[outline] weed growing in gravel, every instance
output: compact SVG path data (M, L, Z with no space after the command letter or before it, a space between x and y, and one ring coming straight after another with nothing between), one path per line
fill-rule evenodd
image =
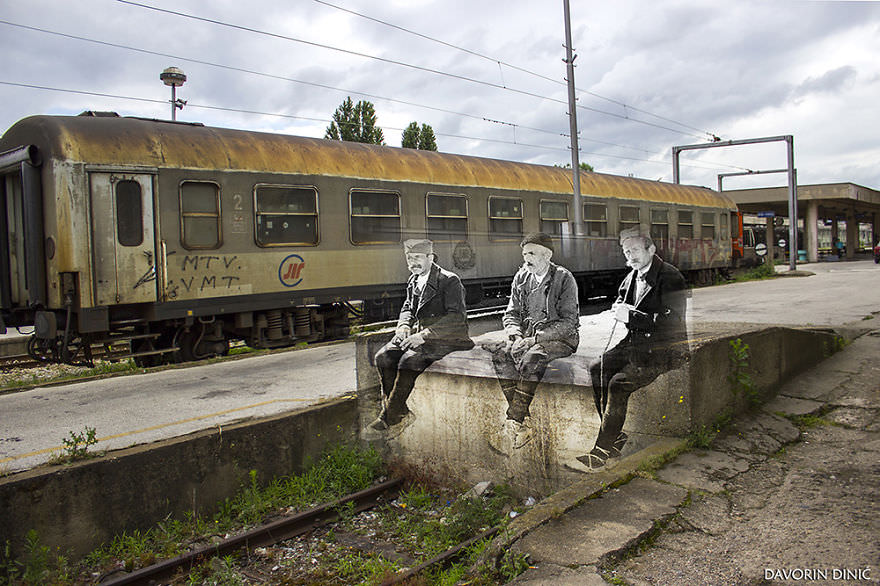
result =
M773 263L766 262L754 268L744 272L739 272L727 282L742 282L775 278L777 275Z
M689 434L687 438L688 447L706 449L710 448L715 438L732 420L732 413L728 408L717 415L710 425L702 425L698 428L693 429Z
M0 584L71 584L94 583L121 570L131 571L226 537L262 520L266 515L280 511L290 513L309 508L317 504L333 500L371 485L384 471L382 460L376 451L337 446L330 449L302 474L275 480L261 488L256 472L252 471L238 496L221 504L217 515L204 517L188 513L181 519L167 518L149 530L122 533L101 548L88 555L73 568L64 556L52 560L47 547L40 545L36 532L30 532L20 560L13 558L9 543L0 553ZM193 584L218 584L231 585L245 583L238 574L236 558L228 557L210 560L195 570L187 579ZM85 434L71 434L70 442L72 450L95 436L86 428Z
M730 349L729 350L730 372L728 376L728 380L731 385L731 391L736 396L743 396L751 407L755 407L760 404L761 400L760 393L757 389L751 377L750 356L750 347L739 338L729 342Z
M86 459L95 456L89 452L89 447L98 443L95 428L86 426L82 433L69 432L68 437L62 440L63 448L63 452L49 459L49 464L60 464L71 463L80 460Z
M455 491L428 484L412 484L391 504L358 514L342 509L342 521L332 529L318 530L311 535L242 554L207 560L185 576L178 576L173 583L236 585L264 580L293 585L321 583L348 584L380 584L407 567L414 567L442 552L495 526L505 527L514 511L524 510L508 487L497 487L480 497L466 498ZM256 471L250 472L239 494L220 505L218 513L211 518L189 514L181 519L168 518L149 530L125 532L72 568L61 557L55 565L34 537L27 557L17 560L0 557L0 584L7 573L11 584L51 583L56 584L95 583L124 571L133 570L231 536L276 513L293 513L371 486L386 471L378 453L339 446L331 449L302 474L261 484ZM450 586L465 580L474 586L486 586L509 581L528 567L526 557L507 553L498 565L471 570L491 541L488 537L467 547L444 567L435 567L414 580L414 584ZM28 578L39 575L38 580L29 582L23 578L26 571ZM357 544L380 543L386 547L361 546Z
M293 510L306 509L321 503L331 501L342 496L368 487L380 474L383 468L381 457L375 450L360 451L338 445L326 453L318 463L310 467L300 475L275 479L263 488L259 487L256 470L249 473L250 484L238 496L223 503L217 518L239 523L250 524L259 522L267 513L286 508Z
M825 342L823 345L823 356L827 358L836 353L844 349L849 343L844 337L835 335L831 342Z
M793 424L798 427L801 431L820 426L827 426L834 425L834 423L824 418L822 414L806 414L802 415L793 415L789 417Z

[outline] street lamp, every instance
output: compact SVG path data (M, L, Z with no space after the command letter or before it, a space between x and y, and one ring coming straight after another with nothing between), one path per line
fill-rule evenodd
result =
M176 88L183 85L186 82L187 78L183 71L176 67L167 67L160 75L160 79L166 86L170 86L172 90L171 107L172 121L176 121L176 110L184 107L186 100L181 100L176 98Z

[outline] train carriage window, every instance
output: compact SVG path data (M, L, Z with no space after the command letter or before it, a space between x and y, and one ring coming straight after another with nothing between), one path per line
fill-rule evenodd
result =
M685 210L678 210L678 238L693 238L693 212Z
M318 223L317 190L313 187L302 187L267 185L256 185L255 190L256 241L261 246L300 245L314 245L318 243Z
M701 237L704 239L714 239L716 233L715 216L715 212L701 212Z
M468 202L465 195L428 193L426 197L426 215L427 235L430 240L466 240L468 235Z
M489 226L490 238L517 237L523 235L523 204L522 199L490 196L488 201L489 209Z
M586 231L585 235L589 237L606 237L608 232L607 227L608 220L607 207L605 204L584 204L584 214L583 214Z
M668 210L662 209L653 209L650 211L651 217L650 236L657 242L663 242L669 238L669 231Z
M401 225L399 193L395 192L352 189L350 193L351 239L354 244L393 243L400 241Z
M137 181L129 180L116 181L115 190L115 203L117 226L117 234L118 242L123 246L140 246L143 242L143 211L141 186Z
M182 245L188 249L209 249L218 248L221 244L220 221L220 189L218 184L211 182L183 181L180 185L181 234Z
M540 231L553 236L561 236L565 234L568 220L568 203L556 201L540 201Z
M635 206L620 205L619 208L619 229L621 232L629 228L638 228L640 223L640 209Z

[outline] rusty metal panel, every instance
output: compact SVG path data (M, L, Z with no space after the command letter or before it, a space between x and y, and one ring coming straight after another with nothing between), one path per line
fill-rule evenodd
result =
M95 289L95 305L108 305L155 301L157 297L154 240L154 227L152 188L152 177L148 175L131 174L91 173L90 182ZM132 228L138 234L135 242L126 242L118 228L121 224L120 217L126 210L120 209L118 185L122 181L139 187L135 193L140 208Z
M196 169L246 170L279 173L326 175L455 186L520 190L568 195L572 190L570 172L562 168L459 155L283 135L235 130L130 118L60 117L39 116L26 119L18 124L36 126L44 133L53 156L97 164L119 165L127 164ZM581 172L581 195L657 201L695 206L735 208L735 204L727 197L710 189L595 173ZM15 125L8 134L14 135Z

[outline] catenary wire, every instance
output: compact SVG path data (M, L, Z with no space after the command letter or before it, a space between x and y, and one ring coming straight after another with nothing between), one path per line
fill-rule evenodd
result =
M545 75L478 52L389 22L322 0L313 0L319 4L324 5L401 31L483 59L511 69L560 85L566 85L566 82ZM594 92L575 87L577 91L631 110L639 112L707 135L714 140L719 139L716 134L651 112L599 94Z
M567 105L567 101L499 84L431 68L342 48L272 32L173 10L153 6L130 0L115 0L120 3L168 14L261 35L352 55L455 79L515 93L525 96ZM703 140L703 136L694 135L690 133L626 115L610 112L581 104L577 104L577 108L625 120L631 121Z
M335 91L400 104L483 121L496 124L508 125L523 129L566 137L571 137L568 133L537 128L494 119L485 116L460 112L433 106L332 86L230 65L222 64L200 59L192 58L106 41L46 29L0 19L0 24L64 38L157 56L233 71ZM622 148L640 151L649 154L653 154L649 150L595 139L585 138L586 141Z
M147 98L91 91L62 88L0 80L1 85L41 90L143 102L151 103L168 104L167 100ZM326 119L279 113L268 112L187 102L186 107L276 117L324 123L332 122L332 119ZM465 140L473 140L548 150L568 151L568 148L551 146L497 139L468 136L439 132L435 132L436 136ZM670 160L655 160L586 151L579 149L581 153L592 156L612 158L668 165ZM682 166L716 171L719 167L711 167L684 162ZM378 126L384 130L403 131L402 127Z

